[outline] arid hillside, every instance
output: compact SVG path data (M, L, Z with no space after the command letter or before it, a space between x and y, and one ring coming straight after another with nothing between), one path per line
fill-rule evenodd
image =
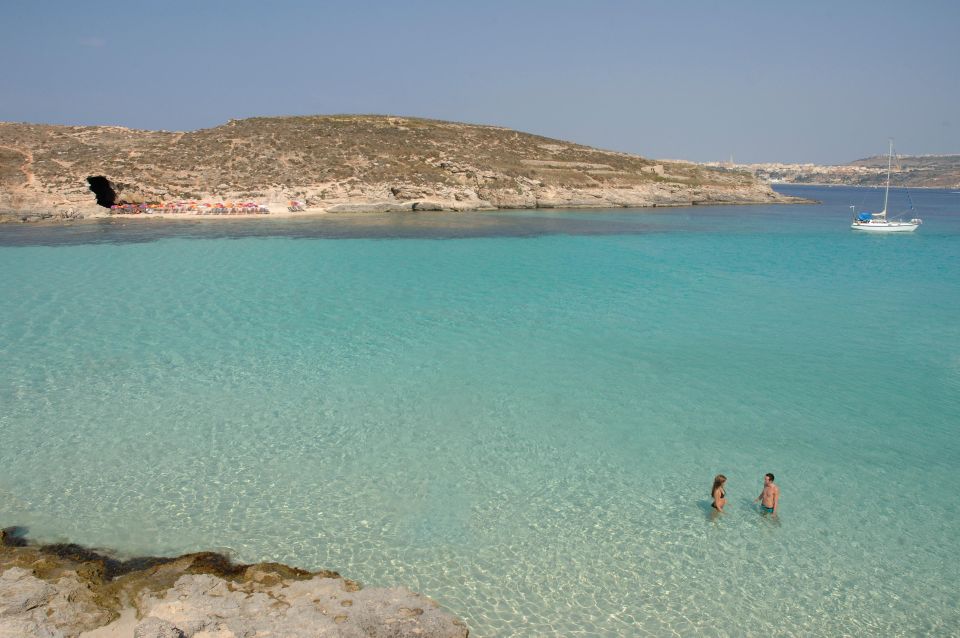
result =
M189 132L144 131L115 127L74 127L0 122L0 209L10 219L83 216L109 213L109 204L158 202L195 199L238 200L279 203L298 198L311 209L332 211L641 206L783 201L781 197L746 172L715 169L685 163L652 161L639 156L607 151L496 127L398 117L349 115L257 118L231 121L223 126Z

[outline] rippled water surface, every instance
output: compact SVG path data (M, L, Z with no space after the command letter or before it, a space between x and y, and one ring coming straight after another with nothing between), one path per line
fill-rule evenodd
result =
M955 487L960 458L960 195L942 191L912 193L924 226L912 236L865 237L848 230L849 205L871 205L876 190L796 188L824 204L803 206L395 215L288 221L140 222L0 227L0 524L26 524L34 535L143 554L226 548L240 561L273 560L335 570L370 585L402 585L427 594L467 621L474 635L956 635L960 630L960 497ZM779 523L760 517L750 503L770 470L784 492ZM728 475L729 514L711 522L708 491L715 473Z

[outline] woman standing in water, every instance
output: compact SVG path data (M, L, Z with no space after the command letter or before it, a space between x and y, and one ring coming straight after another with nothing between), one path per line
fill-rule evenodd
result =
M726 504L727 500L725 497L725 489L726 477L719 473L714 480L711 492L711 496L713 500L712 507L715 511L715 513L723 513L723 509Z

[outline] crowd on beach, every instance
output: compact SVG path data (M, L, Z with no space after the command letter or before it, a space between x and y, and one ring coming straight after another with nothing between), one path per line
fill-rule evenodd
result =
M181 201L166 203L131 203L115 204L110 207L112 212L124 214L185 214L208 215L232 215L269 214L270 210L267 205L250 202L220 202L214 203L191 201ZM292 200L287 203L287 210L291 212L300 212L307 209L304 201Z
M189 201L184 202L128 204L111 205L111 210L116 213L137 214L154 214L158 213L171 214L181 214L186 213L204 215L257 214L269 214L269 208L265 205L248 202L228 202L212 203Z

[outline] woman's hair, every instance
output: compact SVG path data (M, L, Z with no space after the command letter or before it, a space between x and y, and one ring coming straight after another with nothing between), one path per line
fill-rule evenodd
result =
M718 487L722 486L727 479L724 475L718 474L715 478L710 493L712 499L714 495Z

